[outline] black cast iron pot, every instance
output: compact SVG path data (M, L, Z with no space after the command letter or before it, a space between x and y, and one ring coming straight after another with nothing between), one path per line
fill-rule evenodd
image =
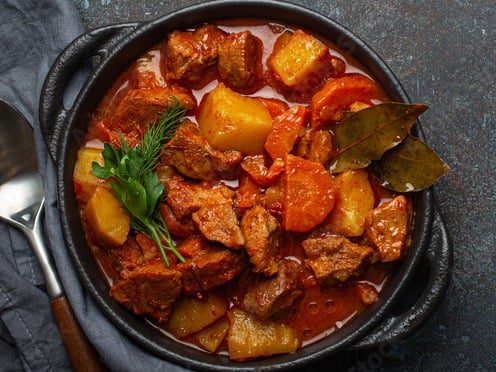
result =
M50 152L58 168L58 186L61 221L67 246L84 286L92 294L104 313L126 334L153 353L172 362L191 368L205 370L255 370L291 369L302 367L345 350L375 347L408 336L427 320L445 292L451 272L451 248L444 224L437 212L431 189L415 194L415 221L412 246L381 294L380 299L344 328L319 341L290 354L270 357L242 363L230 361L226 356L211 355L181 344L163 335L140 317L134 315L119 304L109 294L109 290L98 269L85 240L74 192L72 177L77 151L81 146L91 115L107 89L118 75L143 52L163 39L170 31L189 28L208 21L237 18L261 18L301 27L321 35L330 40L365 66L394 101L410 102L398 80L381 59L359 38L341 25L317 13L293 4L270 0L254 1L226 1L204 3L174 12L151 22L120 24L100 28L84 34L68 46L55 62L47 77L42 93L40 107L40 120L44 136ZM71 108L64 108L64 92L78 70L89 64L91 71ZM419 283L412 283L412 278L421 267L426 276L419 289ZM421 292L417 299L405 306L409 292ZM413 134L423 138L418 122ZM398 304L403 306L398 313Z

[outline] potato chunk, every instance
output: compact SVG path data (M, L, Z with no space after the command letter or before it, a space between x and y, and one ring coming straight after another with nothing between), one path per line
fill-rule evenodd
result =
M301 30L296 30L292 36L285 45L280 48L270 59L269 64L273 71L278 74L282 82L288 86L293 86L299 84L303 81L308 78L310 74L314 73L322 68L322 64L329 53L328 47L312 36Z
M106 180L99 178L92 174L92 163L96 162L103 166L102 149L97 148L83 147L78 152L73 175L74 186L77 200L80 202L85 203L89 200L98 186L103 186L110 187L109 182Z
M266 106L257 99L243 96L226 87L223 83L219 83L209 94L205 100L200 106L198 117L197 117L201 131L211 146L218 150L224 151L231 150L236 150L248 155L262 154L266 138L272 126L272 118Z
M365 219L368 213L373 209L375 201L374 194L368 178L368 173L364 170L352 170L341 173L335 180L335 205L327 221L327 227L332 233L349 237L362 236L365 226Z
M98 186L86 206L85 211L86 220L92 231L96 240L105 245L118 246L122 245L126 241L130 228L131 219L119 202L107 187Z
M226 336L229 328L229 324L228 319L224 317L219 321L207 327L201 331L197 333L196 338L199 344L212 353L216 351Z
M296 30L289 39L286 33L282 35L282 42L276 43L276 47L267 62L268 66L282 84L283 87L295 90L304 98L308 98L319 86L325 78L333 70L329 48L314 37L301 30ZM292 96L295 100L293 96L295 92L291 92Z
M301 341L295 329L283 324L271 321L260 321L241 309L233 308L227 314L230 325L227 340L230 358L234 360L244 360L264 356L268 356L276 354L293 352L301 346Z
M226 298L212 291L204 301L190 297L182 297L176 302L166 325L166 329L178 338L182 338L197 332L214 322L225 314L228 308L228 302Z

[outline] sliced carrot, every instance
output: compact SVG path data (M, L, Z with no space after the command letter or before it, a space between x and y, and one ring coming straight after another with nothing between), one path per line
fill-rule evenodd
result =
M294 155L288 154L285 159L284 184L284 201L283 205L282 224L285 230L296 232L306 232L323 222L334 206L334 182L329 173L322 164L304 159Z
M291 151L297 139L303 135L304 128L309 119L310 114L307 108L303 106L296 105L274 118L271 129L266 139L265 145L265 149L273 159L284 158L285 155Z
M312 114L311 122L313 129L318 129L327 124L342 120L344 117L344 112L349 110L350 105L358 101L368 103L374 99L383 100L384 98L374 81L363 75L359 74L350 74L333 80L329 80L312 98L311 106Z

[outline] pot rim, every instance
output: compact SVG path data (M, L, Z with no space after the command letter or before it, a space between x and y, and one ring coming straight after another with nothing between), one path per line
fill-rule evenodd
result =
M123 38L114 46L98 56L102 59L81 90L80 94L64 119L65 128L60 138L59 150L58 181L61 222L67 247L83 283L106 315L119 328L134 340L158 356L190 368L200 368L206 370L249 370L288 369L303 366L345 349L361 339L385 319L409 282L425 251L432 224L433 197L430 189L415 194L416 211L414 233L411 247L380 296L378 302L368 308L344 328L291 354L276 356L241 363L231 361L224 356L211 355L180 344L177 340L162 335L152 325L125 309L109 296L107 286L102 279L90 252L83 252L77 247L87 247L79 218L74 212L77 207L73 196L72 173L77 149L83 139L76 134L88 120L90 114L105 92L98 87L107 87L128 64L141 53L164 38L165 33L175 29L194 26L204 22L223 19L228 12L233 15L227 18L252 18L255 13L272 11L274 15L260 18L302 27L319 35L334 34L341 36L343 43L351 42L349 53L368 69L393 99L409 102L409 98L397 78L381 58L356 35L337 22L321 14L298 5L279 1L241 1L221 0L190 6L142 24ZM418 123L414 133L423 139ZM307 19L309 24L302 25Z

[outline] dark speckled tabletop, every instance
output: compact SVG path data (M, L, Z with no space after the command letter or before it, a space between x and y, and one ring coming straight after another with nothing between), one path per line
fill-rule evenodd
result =
M496 371L496 235L494 226L496 222L496 129L496 7L493 0L380 1L314 0L293 2L308 7L336 20L354 32L383 57L402 83L412 101L427 104L429 109L422 117L422 126L428 142L453 170L435 185L435 195L453 242L454 262L452 278L445 298L429 321L414 335L391 348L358 353L348 353L318 366L330 370L357 371L377 370L398 371ZM184 6L202 2L195 0L179 0L171 1L149 0L145 2L128 0L75 0L87 29L111 23L149 20Z

